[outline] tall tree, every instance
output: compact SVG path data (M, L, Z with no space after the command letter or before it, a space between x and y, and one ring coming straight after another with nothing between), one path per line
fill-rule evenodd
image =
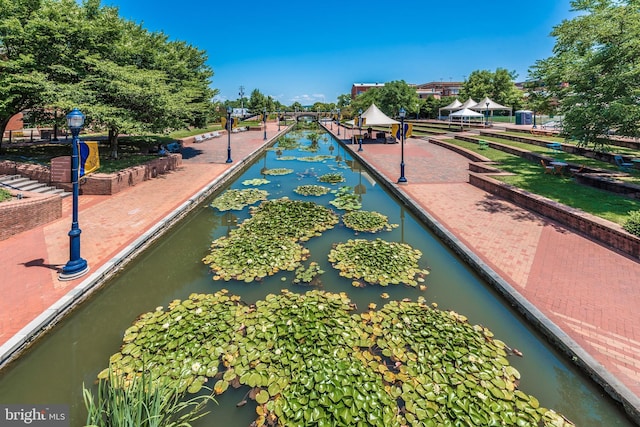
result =
M495 72L487 70L476 70L472 72L464 83L460 96L463 100L470 97L479 102L483 97L488 97L497 103L517 109L522 106L523 98L523 94L515 85L515 81L517 74L513 71L509 71L503 68L497 68Z
M117 156L117 136L119 132L157 132L206 122L206 117L212 110L212 97L216 92L209 87L212 70L205 65L206 57L204 53L181 42L170 42L163 33L149 33L140 26L120 18L116 8L100 6L100 0L86 0L80 5L74 0L0 0L0 9L6 17L0 20L0 127L4 128L10 117L26 109L65 110L78 106L87 116L89 125L109 130L113 157Z
M352 110L354 113L360 109L365 110L374 102L385 114L391 117L397 116L400 108L404 108L408 112L415 112L420 102L415 88L411 87L403 80L387 82L382 86L371 89L358 96L352 103Z
M544 82L546 90L558 99L560 112L564 113L563 130L567 137L575 139L585 145L592 144L597 149L607 142L602 137L614 128L618 134L636 137L640 135L640 51L640 0L571 0L572 10L578 12L577 16L556 26L551 33L556 39L552 57L537 61L530 71L531 78Z

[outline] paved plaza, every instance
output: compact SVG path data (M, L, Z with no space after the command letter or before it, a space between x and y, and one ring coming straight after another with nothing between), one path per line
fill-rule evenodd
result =
M631 403L637 407L640 388L640 325L638 311L640 304L640 263L544 217L521 208L468 184L468 159L423 139L409 138L405 146L406 177L409 184L396 187L420 208L427 212L591 356L629 393ZM108 265L142 235L204 188L221 179L233 168L241 167L241 161L267 143L262 132L250 131L232 135L233 163L225 163L227 155L227 136L202 143L186 145L182 165L179 169L111 196L81 196L79 204L82 235L82 255L88 262L93 273ZM35 319L89 278L85 277L68 282L59 281L56 274L69 258L69 237L72 197L63 199L63 218L0 242L0 344L4 353L14 347L34 325ZM396 144L367 144L358 155L394 184L399 176L400 145ZM277 124L269 122L267 133L271 139L277 133Z

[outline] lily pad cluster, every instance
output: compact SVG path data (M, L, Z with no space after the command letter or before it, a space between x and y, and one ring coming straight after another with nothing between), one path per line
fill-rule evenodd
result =
M387 231L391 231L398 224L389 224L388 217L378 212L372 211L353 210L344 214L342 217L343 222L345 226L356 231L367 232L371 232L373 233L384 229Z
M281 270L292 271L304 260L308 258L310 252L298 242L306 241L338 223L338 216L329 209L311 202L297 201L284 198L265 202L258 207L251 210L252 217L246 220L236 229L232 230L228 237L224 236L212 242L211 251L202 261L209 265L214 273L213 280L242 280L250 282L272 275Z
M273 169L268 169L263 172L266 175L285 175L293 173L294 171L293 169L285 168L275 168Z
M327 194L330 190L330 188L324 186L318 185L303 185L296 187L293 191L298 194L305 196L321 196Z
M270 181L266 179L262 178L256 178L254 179L246 180L242 181L242 184L246 186L256 186L268 184L270 183Z
M292 136L283 136L278 139L277 147L278 149L287 150L291 150L295 149L299 147L299 143L295 137L293 137L293 133L292 132Z
M325 174L318 177L318 181L328 183L334 184L342 182L345 182L346 180L342 173L336 172L331 172L326 174Z
M424 280L424 276L428 274L428 270L419 269L418 262L422 255L421 251L413 248L408 244L396 242L389 242L378 238L374 240L356 239L351 239L344 243L337 244L330 252L328 258L334 268L338 269L341 276L354 279L362 279L365 283L387 286L391 284L406 284L414 287Z
M250 189L242 189L238 190L234 189L229 189L215 199L211 202L211 206L221 211L236 210L241 210L247 206L262 200L266 200L269 194L266 190Z
M333 159L335 157L332 155L318 155L314 156L309 156L297 157L297 160L307 162L321 162L329 159Z
M248 389L247 396L257 401L255 426L395 426L486 425L551 426L567 427L573 425L554 411L540 407L536 398L518 390L519 372L509 364L505 345L484 327L471 325L460 314L434 309L422 302L390 302L380 309L357 314L347 295L315 291L299 294L283 290L249 306L225 290L212 294L193 294L185 301L172 301L167 312L160 307L141 316L125 333L121 350L110 358L110 366L98 375L107 379L110 372L130 380L145 373L158 382L173 383L181 389L196 393L207 383L212 383L215 394L222 394L230 387Z
M287 161L296 160L296 156L279 156L281 157L277 157L276 160Z
M317 278L317 276L324 273L324 270L322 270L317 262L310 262L310 265L306 268L302 265L298 267L295 271L294 283L297 284L303 283L304 284L312 284Z
M360 199L358 195L354 193L354 188L347 186L343 186L339 190L335 190L331 193L335 194L335 198L331 201L329 203L339 209L349 211L361 209L362 205Z

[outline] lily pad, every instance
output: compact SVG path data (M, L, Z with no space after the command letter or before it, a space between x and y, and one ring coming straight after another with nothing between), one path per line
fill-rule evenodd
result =
M262 200L267 200L268 192L264 190L252 189L242 189L238 190L234 189L229 189L215 199L211 204L211 206L221 211L236 210L241 210L247 206Z

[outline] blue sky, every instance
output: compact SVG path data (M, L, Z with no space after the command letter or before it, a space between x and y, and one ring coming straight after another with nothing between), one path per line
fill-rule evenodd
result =
M172 39L184 41L207 52L208 63L215 72L211 86L219 90L218 99L237 99L241 85L247 97L255 88L287 105L297 101L306 106L315 102L335 102L339 94L349 93L353 83L379 83L398 80L419 84L434 81L461 81L474 70L494 70L499 67L517 71L519 81L526 79L528 70L537 60L550 57L555 40L550 34L554 26L571 17L570 0L540 0L533 2L506 0L467 0L447 1L411 0L403 2L372 0L367 2L330 0L310 1L255 1L235 2L200 0L173 1L163 0L103 0L103 5L118 7L121 17L140 23L149 31L162 31Z

